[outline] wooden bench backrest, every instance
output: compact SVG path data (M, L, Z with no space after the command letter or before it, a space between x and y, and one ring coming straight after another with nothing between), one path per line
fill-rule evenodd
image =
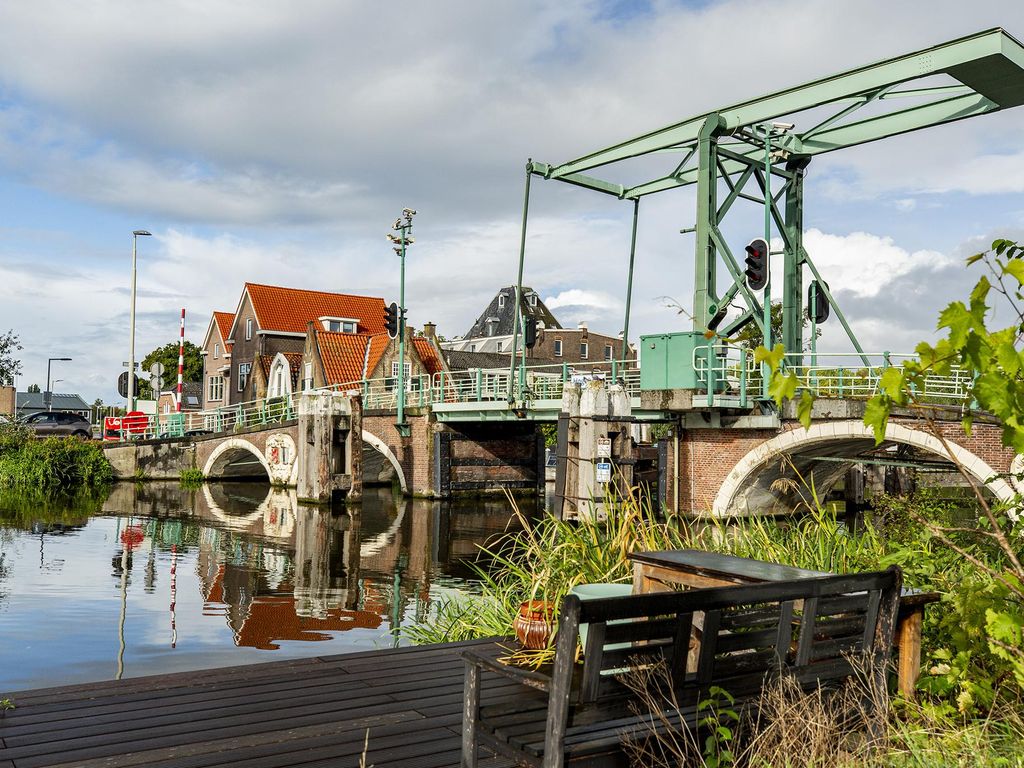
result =
M677 693L698 695L714 684L739 697L761 690L766 674L786 668L805 684L842 679L852 674L850 653L866 652L881 670L890 648L901 581L900 569L892 567L888 571L686 591L645 594L583 601L571 594L561 604L552 687L551 707L560 708L554 699L565 698L566 705L593 702L615 689L620 696L623 688L613 678L637 664L650 664L651 658L663 658L670 670ZM579 624L589 625L580 683L573 701L569 701ZM699 656L688 663L691 635L700 636Z

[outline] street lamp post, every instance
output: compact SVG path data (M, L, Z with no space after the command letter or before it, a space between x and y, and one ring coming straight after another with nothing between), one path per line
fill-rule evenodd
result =
M132 247L130 305L130 341L128 371L127 402L127 412L135 411L135 323L136 301L136 273L137 251L137 237L142 236L151 236L150 232L141 229L132 231L133 242Z
M69 357L60 357L56 358L48 358L47 367L47 382L46 391L44 394L44 406L46 411L50 411L52 408L51 373L51 363L54 361L70 361L73 359Z
M405 420L404 408L405 404L405 375L404 371L405 359L405 260L407 247L415 242L410 233L412 229L412 217L416 215L416 211L409 208L404 208L400 217L395 220L393 228L399 235L388 233L387 237L394 245L394 250L400 257L400 289L398 321L399 358L397 382L398 390L396 428L401 436L408 437L411 430Z

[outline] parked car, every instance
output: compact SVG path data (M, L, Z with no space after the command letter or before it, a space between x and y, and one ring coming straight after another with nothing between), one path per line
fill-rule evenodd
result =
M23 422L29 428L38 436L65 436L69 435L86 439L91 438L92 434L92 427L89 420L77 414L71 413L48 411L33 414L25 418Z

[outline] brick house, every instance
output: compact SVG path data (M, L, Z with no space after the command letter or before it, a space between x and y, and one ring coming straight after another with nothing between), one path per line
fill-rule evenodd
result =
M356 385L364 379L380 379L391 383L397 378L399 353L397 340L390 338L386 332L371 334L350 334L328 331L311 322L308 326L301 366L296 384L302 389L316 388L349 384ZM425 335L417 335L411 327L406 328L405 369L406 391L416 391L426 385L426 379L447 369L433 333L433 326L428 323ZM284 367L284 361L279 360L269 368L272 373ZM276 392L272 387L267 394Z
M203 361L202 396L202 406L204 410L218 407L226 404L225 395L227 388L226 384L231 368L231 344L230 330L234 320L234 313L215 311L212 315L201 350Z
M288 373L289 387L298 382L298 365L306 346L307 328L310 322L325 332L346 335L372 335L384 332L384 299L380 298L246 283L234 313L214 313L204 347L204 405L211 407L241 403L264 397L270 387L283 388L285 365ZM230 350L228 358L212 356L218 333L224 350ZM222 327L229 316L231 321L226 330Z

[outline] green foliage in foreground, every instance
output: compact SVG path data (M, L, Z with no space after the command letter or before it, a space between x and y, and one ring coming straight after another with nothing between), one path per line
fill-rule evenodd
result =
M537 598L557 603L575 584L601 582L627 582L632 578L628 552L657 549L693 548L720 552L814 570L839 573L883 569L895 563L904 570L905 585L940 592L941 602L927 610L923 645L928 656L920 685L938 711L953 716L982 712L1007 699L1018 700L1024 692L1012 662L991 646L988 624L992 609L1006 606L1008 587L964 557L958 549L998 571L1006 556L984 536L966 529L954 535L952 548L914 520L916 514L951 524L963 522L964 510L922 497L911 501L883 499L874 515L852 529L820 505L795 519L748 518L729 522L690 523L680 520L657 522L646 503L628 500L613 506L606 521L561 521L547 515L535 523L522 518L523 530L507 535L486 551L478 568L481 582L480 594L441 600L430 622L406 630L413 643L443 642L509 634L521 601Z
M100 446L94 442L72 437L53 437L37 440L20 424L0 424L0 489L30 489L46 493L71 491L82 487L91 488L101 487L112 480L112 469Z

